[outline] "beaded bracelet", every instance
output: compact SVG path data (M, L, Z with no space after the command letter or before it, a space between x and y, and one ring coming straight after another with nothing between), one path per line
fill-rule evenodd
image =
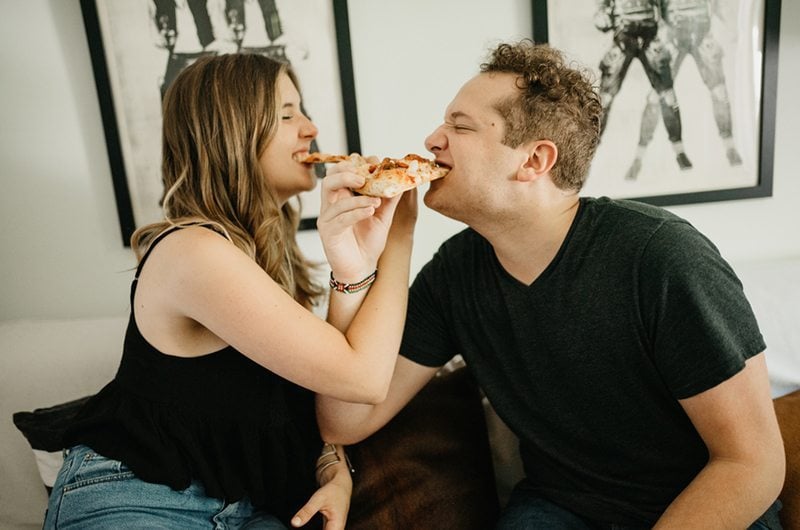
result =
M347 294L352 294L365 289L371 285L375 280L377 276L377 268L375 271L361 281L354 283L345 283L337 281L334 277L332 271L331 271L329 283L330 287L335 291Z

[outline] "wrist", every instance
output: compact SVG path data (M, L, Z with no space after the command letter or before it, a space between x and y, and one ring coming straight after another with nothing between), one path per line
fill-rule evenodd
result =
M320 487L330 484L334 484L344 487L350 485L352 482L351 473L345 462L337 462L337 463L328 467L317 475L317 480Z
M329 481L325 483L328 484L335 485L351 493L352 493L353 481L350 469L343 463L334 466L334 469L329 478Z
M333 260L329 261L329 266L334 277L339 281L349 283L354 283L363 279L372 273L377 267L378 258L374 260L369 259L365 259L363 263L346 266L337 265Z
M387 240L387 243L383 254L394 252L407 252L413 247L414 235L414 229L407 232L401 232L399 231L393 232Z
M340 469L344 467L341 462L337 462L333 464L322 469L317 470L316 475L317 482L320 487L325 485L333 481L335 481L337 476L341 473Z
M349 474L353 471L348 458L342 447L329 443L325 443L319 456L316 463L316 478L319 485L322 486L344 475L349 481ZM338 480L344 480L343 477Z

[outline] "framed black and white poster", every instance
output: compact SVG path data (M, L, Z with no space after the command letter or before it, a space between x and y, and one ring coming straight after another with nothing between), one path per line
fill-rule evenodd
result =
M341 153L360 151L346 0L80 0L100 103L123 241L126 246L135 228L164 218L159 204L163 191L160 172L161 154L161 102L165 89L181 69L203 55L226 53L261 53L291 64L300 81L304 110L320 130L314 147L326 152ZM301 229L314 228L319 205L319 193L318 189L301 195L302 213Z
M582 0L576 1L532 0L534 41L547 42L565 52L568 58L591 70L605 110L601 141L584 190L585 194L638 199L658 206L768 196L772 194L773 156L780 0Z

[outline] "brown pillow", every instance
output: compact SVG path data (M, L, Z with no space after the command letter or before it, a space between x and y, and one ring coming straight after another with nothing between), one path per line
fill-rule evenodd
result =
M466 369L461 369L436 377L385 427L361 443L347 448L355 469L352 502L347 526L348 530L402 529L437 529L450 528L483 530L494 527L499 508L484 416L477 384Z
M783 527L787 530L800 529L800 390L774 400L775 409L784 443L786 458L786 477L780 499L783 505L780 515Z

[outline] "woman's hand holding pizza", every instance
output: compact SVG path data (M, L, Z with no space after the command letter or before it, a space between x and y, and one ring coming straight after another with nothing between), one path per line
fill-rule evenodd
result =
M378 259L384 249L394 213L400 200L400 196L387 199L354 194L350 189L357 189L365 184L365 175L358 173L353 163L348 160L330 167L321 185L322 200L317 225L326 255L334 276L338 281L346 283L359 282L375 270Z

